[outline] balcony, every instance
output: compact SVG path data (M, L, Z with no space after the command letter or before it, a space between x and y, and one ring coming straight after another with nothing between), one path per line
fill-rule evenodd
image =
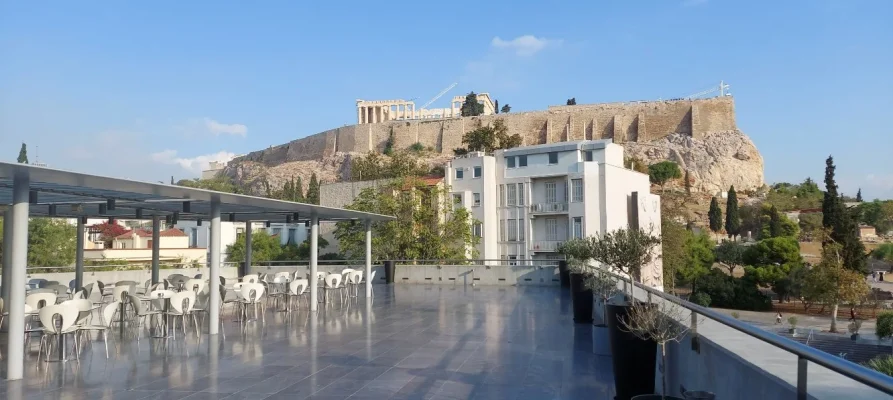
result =
M564 202L565 203L539 203L531 204L529 213L533 214L547 214L568 213L568 203Z
M557 252L558 248L561 243L565 242L565 240L549 240L545 241L535 241L531 242L531 250L535 252Z

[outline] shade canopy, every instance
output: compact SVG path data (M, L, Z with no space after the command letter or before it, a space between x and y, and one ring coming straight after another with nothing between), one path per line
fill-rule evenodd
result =
M10 205L13 200L13 181L19 177L29 179L30 201L29 213L31 217L142 219L150 219L155 216L180 220L207 220L211 212L211 202L219 202L222 220L235 222L252 221L291 222L307 221L314 215L323 221L356 220L385 221L395 218L390 216L272 199L192 188L183 186L144 182L78 173L30 165L0 162L0 208Z

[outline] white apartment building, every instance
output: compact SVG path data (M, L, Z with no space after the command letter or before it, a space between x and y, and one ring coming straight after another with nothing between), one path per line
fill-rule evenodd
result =
M480 223L473 226L474 234L482 238L478 247L480 258L490 260L546 260L563 258L557 253L558 245L568 239L599 234L636 224L645 229L652 229L655 235L660 235L660 197L651 193L648 175L624 168L623 147L608 140L594 140L547 144L496 151L494 155L474 152L451 161L446 167L446 181L456 204L467 208ZM643 270L643 280L652 283L648 276L661 277L661 265L658 260L648 273Z

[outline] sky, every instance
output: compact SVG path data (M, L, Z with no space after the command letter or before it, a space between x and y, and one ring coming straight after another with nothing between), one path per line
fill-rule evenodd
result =
M355 99L415 99L418 107L455 81L460 84L431 107L447 107L450 97L472 91L487 92L514 111L541 110L575 96L578 104L683 97L717 85L721 80L731 85L739 128L751 137L764 158L766 183L823 178L825 158L834 155L841 191L852 196L860 187L865 198L893 198L893 22L893 2L825 0L778 1L664 0L611 2L591 1L487 1L470 3L416 2L179 1L162 0L147 2L52 2L0 1L0 160L14 161L22 142L28 143L29 157L58 168L150 181L197 177L206 164L356 122Z

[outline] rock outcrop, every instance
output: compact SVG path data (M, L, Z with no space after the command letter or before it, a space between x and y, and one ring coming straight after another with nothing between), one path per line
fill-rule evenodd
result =
M730 131L709 133L700 139L695 139L690 136L681 134L672 134L647 143L625 143L625 156L634 156L648 164L669 160L677 163L683 171L688 171L692 189L701 192L714 193L726 190L733 184L738 191L759 189L764 183L764 167L762 157L751 140L742 131Z

